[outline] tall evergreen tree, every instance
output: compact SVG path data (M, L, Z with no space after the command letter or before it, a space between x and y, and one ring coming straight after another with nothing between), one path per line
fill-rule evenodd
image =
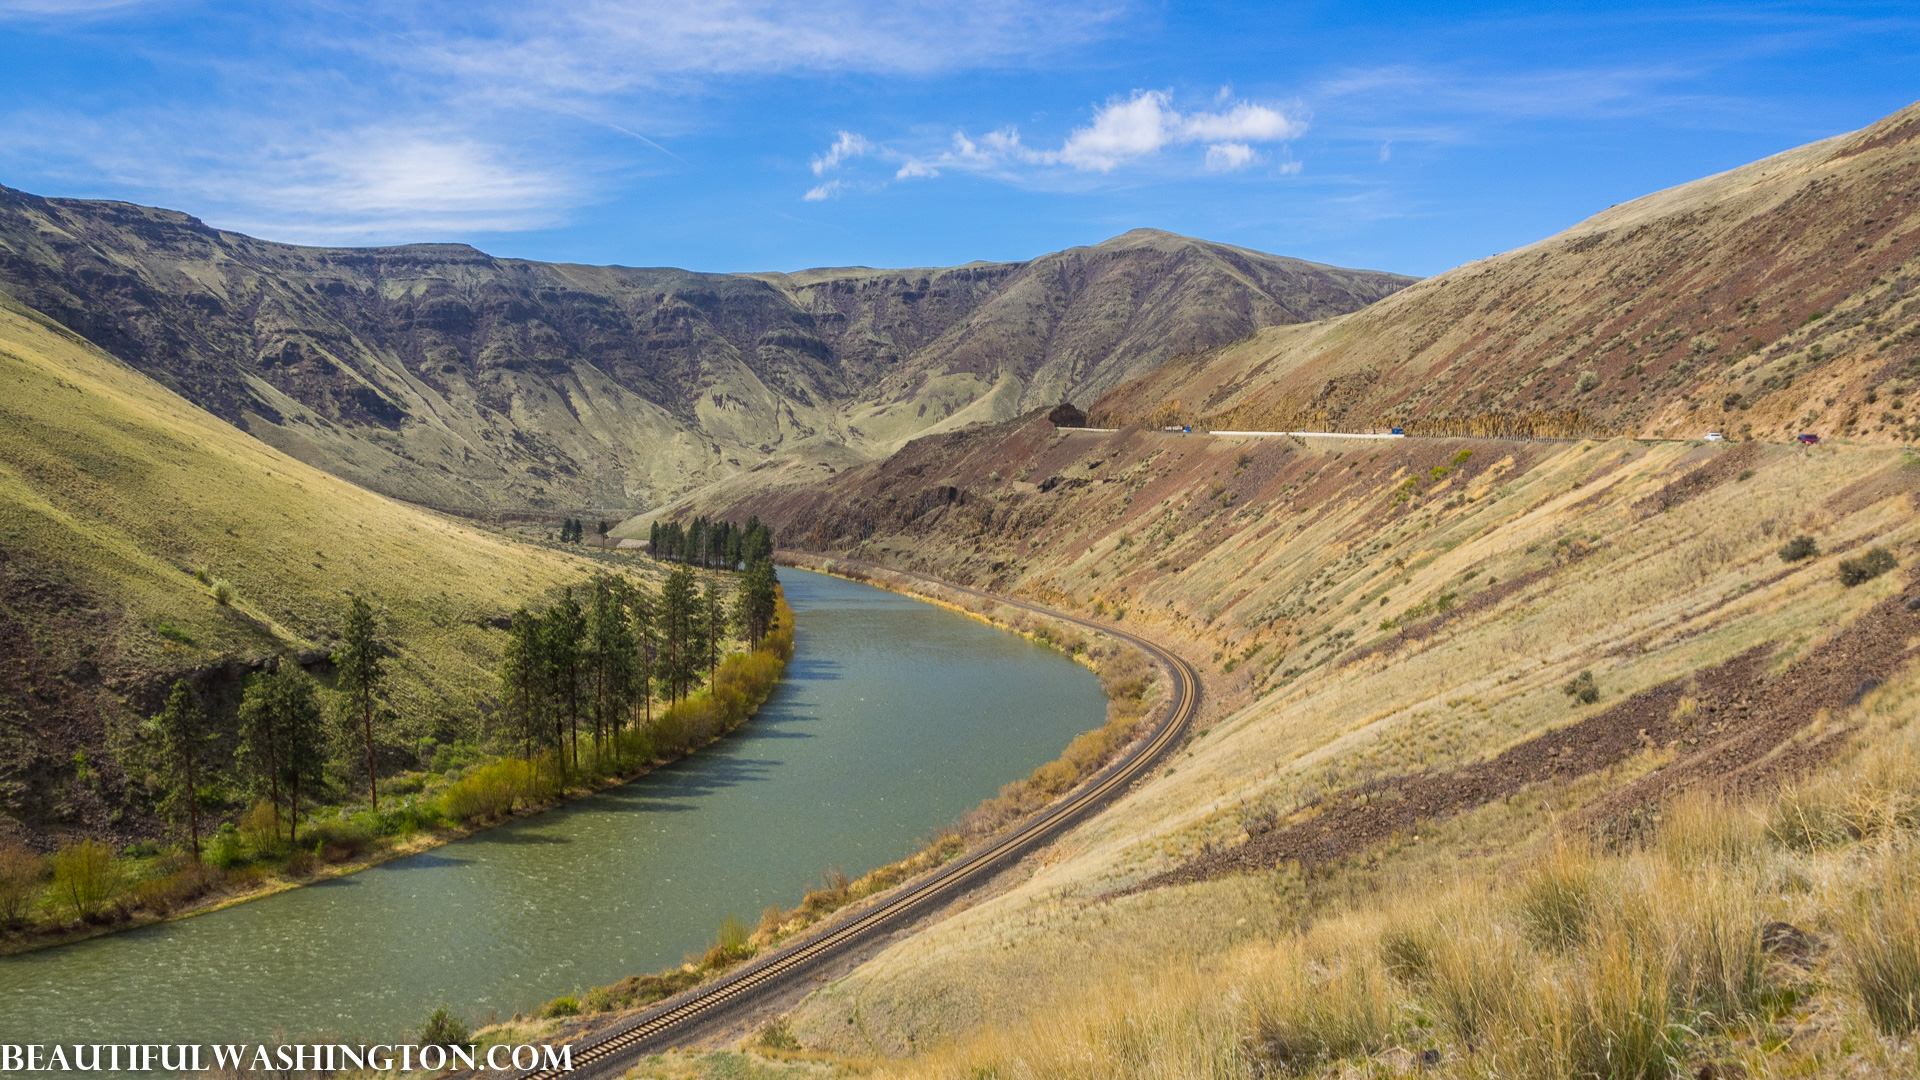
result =
M695 624L697 617L697 597L694 575L684 564L670 574L662 590L659 614L659 625L664 651L664 662L659 677L664 684L669 703L680 700L691 681L697 662Z
M325 758L323 717L314 680L289 659L282 657L272 671L247 680L240 711L241 742L238 760L256 791L268 791L278 814L284 797L290 844L298 844L297 828L301 791L315 789L322 783Z
M726 638L728 623L727 608L716 582L709 580L706 584L700 600L700 627L708 670L708 678L710 685L716 673L721 647Z
M284 738L276 685L270 672L247 677L243 685L242 700L238 711L239 743L236 753L236 763L254 794L267 793L277 814L281 805L281 766Z
M174 683L164 707L149 723L159 761L164 794L159 808L167 820L185 826L195 862L201 859L198 795L198 749L203 740L204 718L186 681L179 680Z
M634 647L627 609L632 587L624 578L601 574L594 579L587 623L587 653L590 663L594 735L596 747L600 746L605 736L619 731L633 692Z
M643 586L634 586L627 607L633 650L634 709L636 722L650 726L654 683L659 649L654 598Z
M750 562L745 570L736 599L735 621L750 644L757 646L771 628L777 605L777 579L772 561L762 559Z
M541 620L522 607L511 616L509 637L500 669L501 692L507 733L521 743L523 759L531 761L536 746L543 743L548 729L545 720L547 666Z
M378 637L379 629L375 614L364 598L356 596L350 605L339 649L332 657L339 673L339 682L346 695L346 708L363 746L369 785L370 808L377 812L377 776L375 762L375 717L380 713L379 700L386 683L385 654Z
M571 586L563 588L560 601L550 608L543 620L551 687L556 740L565 751L571 735L571 756L573 768L578 768L578 730L581 711L582 656L586 624L585 616Z

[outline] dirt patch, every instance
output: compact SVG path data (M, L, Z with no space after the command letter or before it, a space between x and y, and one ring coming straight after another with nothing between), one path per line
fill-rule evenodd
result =
M1634 507L1644 517L1664 512L1707 492L1725 481L1736 478L1740 472L1755 467L1761 454L1761 444L1753 442L1743 442L1717 455L1713 459L1665 485L1658 491L1635 503Z
M1883 469L1850 484L1831 495L1823 503L1824 508L1839 517L1848 516L1894 495L1920 493L1920 465L1900 464Z
M1352 651L1339 659L1336 666L1345 667L1372 656L1393 651L1400 646L1425 641L1456 619L1493 608L1547 577L1555 570L1591 553L1591 548L1578 553L1569 553L1559 563L1530 570L1490 586L1470 596L1451 609L1426 620L1402 628L1388 637Z
M1913 586L1879 604L1776 676L1765 675L1772 647L1762 645L1729 661L1639 693L1595 715L1510 748L1494 758L1447 773L1421 773L1379 779L1320 800L1303 810L1303 818L1255 835L1236 847L1202 856L1114 895L1270 868L1292 860L1308 867L1354 854L1425 821L1476 808L1532 785L1593 774L1644 750L1671 746L1680 753L1673 763L1615 791L1583 810L1578 821L1597 825L1655 804L1686 788L1713 786L1738 794L1767 788L1828 758L1844 740L1844 730L1792 743L1824 710L1842 710L1904 666L1915 653L1909 643L1920 633L1920 593Z

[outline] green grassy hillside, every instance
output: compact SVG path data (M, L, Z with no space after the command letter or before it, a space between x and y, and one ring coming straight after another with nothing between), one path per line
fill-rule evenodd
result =
M154 708L171 680L185 675L212 701L233 693L240 675L275 654L325 655L350 595L365 595L381 613L396 651L395 705L418 735L473 722L490 690L502 634L490 625L517 605L589 569L588 559L512 540L366 491L269 448L35 314L0 296L0 713L0 836L76 833L119 836L150 832L153 824L128 811L119 767L130 727Z

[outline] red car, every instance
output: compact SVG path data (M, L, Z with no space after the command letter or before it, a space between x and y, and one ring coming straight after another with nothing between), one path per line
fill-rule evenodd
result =
M1819 443L1820 438L1817 434L1807 433L1802 433L1797 436L1797 441L1802 444L1811 445Z

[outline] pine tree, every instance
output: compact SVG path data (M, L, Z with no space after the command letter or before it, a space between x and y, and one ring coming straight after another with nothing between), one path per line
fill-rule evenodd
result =
M197 750L203 740L204 718L186 681L178 679L173 686L162 712L151 719L149 725L159 760L164 793L160 808L166 820L185 825L194 860L200 861Z
M625 579L602 574L595 577L588 617L586 650L590 663L595 747L600 746L605 735L619 730L633 691L634 645L626 606L633 588Z
M665 654L663 668L659 675L665 686L669 702L678 702L691 681L697 660L695 628L697 598L693 573L684 564L670 574L662 590L659 619Z
M735 621L750 644L757 646L771 628L777 605L777 579L772 562L763 559L750 562L744 574L736 600Z
M386 681L384 649L378 639L378 624L374 613L363 597L355 597L349 609L339 651L334 654L333 660L339 672L339 682L346 695L346 706L349 718L359 729L357 733L363 743L369 786L370 808L377 812L377 775L375 765L375 717L380 713L379 700Z
M728 620L726 607L716 583L710 580L705 585L700 605L700 625L708 666L708 678L710 684L716 673L721 646L726 638Z
M542 622L551 688L556 741L564 752L571 734L571 756L574 769L578 767L578 723L580 718L582 657L585 617L571 587L564 587L560 601L549 610Z
M239 743L236 753L236 763L254 794L267 793L277 813L281 803L281 764L284 740L278 695L279 687L269 672L247 677L244 683L242 699L238 712Z
M240 711L241 739L238 761L256 790L267 790L278 813L284 795L290 844L298 844L297 827L301 791L321 786L325 759L324 720L314 680L288 658L282 657L271 672L247 680Z
M532 761L535 746L543 742L547 730L544 706L546 699L547 667L541 621L524 607L515 611L511 618L508 639L500 670L503 709L507 731L521 743L523 759Z
M633 644L633 696L637 722L650 726L654 679L657 667L658 637L655 624L655 606L653 597L642 587L634 586L627 605L631 639Z

